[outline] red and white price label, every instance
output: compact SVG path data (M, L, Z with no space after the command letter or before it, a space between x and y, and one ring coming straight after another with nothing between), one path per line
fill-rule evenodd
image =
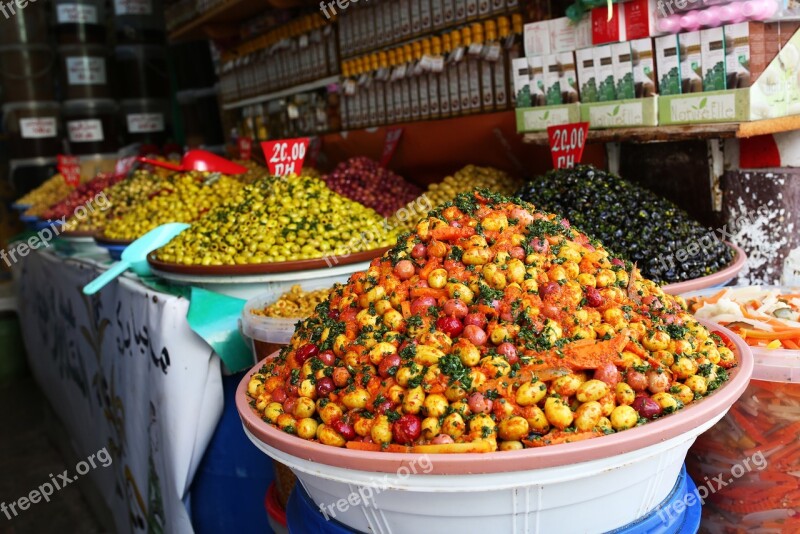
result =
M71 187L76 187L80 182L80 166L77 156L57 155L57 167L58 171L63 177L66 184Z
M310 139L306 137L304 138L298 138L274 141L267 141L260 143L270 172L273 176L285 176L293 173L298 175L302 170L304 161L309 147Z
M403 133L403 127L395 127L387 130L383 151L380 161L380 165L385 168L388 166L396 150Z
M589 122L581 122L547 127L549 143L554 167L557 169L570 168L580 163L588 134Z
M249 137L239 137L237 143L238 145L239 157L241 160L248 161L252 158L252 153L253 139Z

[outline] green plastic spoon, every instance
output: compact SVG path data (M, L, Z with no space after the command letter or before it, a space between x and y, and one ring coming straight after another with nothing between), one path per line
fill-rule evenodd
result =
M130 268L134 272L140 276L146 276L150 274L150 269L147 260L147 255L152 251L165 245L184 230L191 226L185 223L168 223L155 228L133 242L123 250L120 261L114 264L107 270L83 288L83 293L87 295L93 295L110 282Z

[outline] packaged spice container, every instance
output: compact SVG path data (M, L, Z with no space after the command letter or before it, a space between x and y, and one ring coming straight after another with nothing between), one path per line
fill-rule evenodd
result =
M138 44L115 47L116 96L121 99L164 98L169 97L169 81L167 69L166 47L162 46Z
M12 159L24 159L44 157L52 158L62 151L60 120L60 105L55 102L20 102L3 105L4 128L8 135Z
M107 31L106 27L107 15L104 0L53 0L53 14L56 39L59 44L104 44L107 39Z
M117 104L112 100L103 99L99 100L75 100L63 102L63 116L72 154L79 155L107 153L114 152L119 148L118 137Z
M59 54L61 58L62 72L62 86L66 100L87 99L103 99L112 97L112 89L106 47L99 45L79 44L75 45L63 45L59 47Z
M51 101L55 99L54 85L52 79L55 57L52 49L46 45L17 45L0 46L0 80L2 84L2 92L3 100L7 102L36 101Z
M166 141L167 126L169 121L169 112L168 102L163 100L142 99L138 100L124 100L120 102L125 143L141 143L161 145Z

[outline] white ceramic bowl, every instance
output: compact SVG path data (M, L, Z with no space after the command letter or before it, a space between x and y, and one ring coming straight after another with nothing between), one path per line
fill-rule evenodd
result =
M263 422L250 406L246 393L250 372L241 383L235 399L248 437L266 454L291 468L313 500L340 522L362 532L405 534L431 532L485 533L490 532L604 532L624 526L650 513L672 490L688 450L697 436L717 422L745 390L753 370L753 358L745 342L726 329L707 323L714 330L722 331L734 341L739 362L725 385L707 397L674 414L630 430L585 441L517 451L471 454L431 455L352 451L309 442L285 433Z

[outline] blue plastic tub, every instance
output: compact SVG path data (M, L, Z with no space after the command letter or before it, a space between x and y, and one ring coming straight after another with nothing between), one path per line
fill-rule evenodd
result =
M701 511L701 506L697 498L696 486L687 473L684 466L674 488L664 501L655 508L655 510L640 520L615 530L608 534L694 534L699 530ZM300 484L296 484L288 501L286 513L289 534L362 534L331 518L327 520ZM694 495L693 505L684 507L675 504L685 499L688 495Z
M25 225L26 229L32 230L36 230L36 225L42 220L36 216L24 215L20 215L19 220Z
M223 413L199 467L191 487L191 516L195 534L214 534L224 532L239 532L270 533L271 529L264 508L264 497L274 478L271 458L263 453L251 443L242 430L242 423L235 405L235 392L245 373L223 377L224 405Z
M128 245L113 245L97 242L97 245L107 250L112 260L116 261L120 261L122 253Z

